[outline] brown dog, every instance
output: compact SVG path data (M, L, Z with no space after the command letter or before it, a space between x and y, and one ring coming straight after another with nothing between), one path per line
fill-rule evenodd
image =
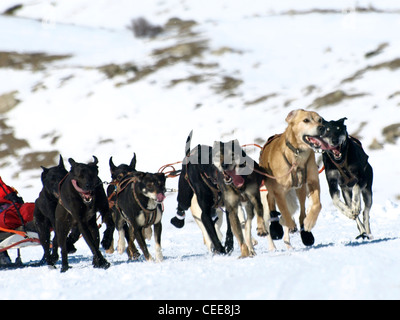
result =
M315 225L321 208L318 169L313 150L320 149L324 142L320 136L324 133L325 129L322 123L322 119L317 113L298 109L290 112L286 119L288 125L284 133L270 138L263 148L260 155L260 166L266 169L271 178L266 179L265 184L268 190L268 204L270 211L276 213L276 204L282 215L280 223L286 227L284 239L286 244L290 249L289 232L297 231L296 224L292 217L297 208L296 193L300 204L300 217L301 237L304 245L313 245L314 239L311 230ZM305 203L307 195L311 201L306 217Z

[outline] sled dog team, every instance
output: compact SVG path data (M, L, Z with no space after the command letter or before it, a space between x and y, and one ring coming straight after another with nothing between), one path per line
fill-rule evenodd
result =
M323 162L333 204L346 216L356 221L361 238L372 239L369 218L369 214L372 203L372 168L359 140L348 135L344 122L346 118L335 121L326 121L315 112L298 109L290 112L286 117L287 127L284 132L270 137L261 150L258 163L249 157L236 140L226 142L216 141L213 146L199 145L191 147L192 133L187 138L178 185L177 212L170 222L177 228L184 228L185 212L190 208L194 218L202 231L205 243L211 252L222 254L230 253L233 249L233 237L237 239L242 258L255 255L254 245L256 241L251 236L252 220L256 215L257 235L267 238L269 249L275 249L274 240L282 239L290 249L290 234L299 231L304 245L309 246L314 244L313 228L316 224L321 209L319 175L314 152L323 152ZM41 178L43 187L35 203L34 220L44 252L44 261L53 268L58 259L58 247L61 247L62 273L68 270L68 253L75 252L74 242L82 235L93 254L93 267L107 269L110 265L99 250L100 240L99 229L96 222L96 213L99 212L106 227L101 243L108 253L114 251L113 234L116 227L119 237L117 248L119 253L127 252L129 259L137 259L140 254L134 243L135 239L147 261L153 259L147 248L145 240L151 238L153 226L155 243L155 260L163 260L161 245L162 219L166 177L163 173L149 173L136 170L136 154L128 164L115 165L111 156L109 163L112 181L105 192L98 174L97 158L93 156L94 161L87 164L78 163L70 157L71 171L66 171L61 155L58 166L43 169ZM224 211L226 215L227 228L224 245L220 229ZM299 226L292 217L300 206ZM362 220L360 218L362 196L364 202ZM50 240L51 229L55 231L54 240ZM259 191L264 185L268 193ZM126 249L125 238L128 244Z

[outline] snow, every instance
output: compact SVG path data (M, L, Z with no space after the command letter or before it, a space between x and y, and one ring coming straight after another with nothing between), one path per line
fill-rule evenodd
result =
M207 252L201 233L189 212L183 229L175 229L168 221L175 215L176 193L170 192L165 202L162 243L165 260L161 263L140 261L128 262L126 254L104 254L112 266L105 271L92 268L90 251L83 239L77 242L77 252L69 257L71 269L66 274L48 270L47 266L0 271L0 299L243 299L400 299L399 261L400 189L399 144L385 143L382 151L367 149L374 138L383 143L382 127L399 122L400 95L387 98L400 90L399 69L383 68L367 72L351 82L341 82L362 69L399 58L400 43L398 39L400 6L397 1L337 1L331 3L316 1L252 1L250 6L240 1L161 1L103 0L94 2L88 0L28 1L1 0L0 13L18 2L25 5L13 16L0 16L0 51L43 52L50 54L70 54L70 58L51 62L42 70L0 68L0 95L18 89L19 105L0 117L14 130L14 136L29 141L29 146L1 160L1 177L18 189L25 201L34 201L41 189L40 168L20 172L22 158L27 152L59 150L67 166L69 156L80 162L90 161L93 154L99 158L100 176L103 181L110 181L108 159L112 155L115 164L128 163L136 151L138 170L155 172L164 164L182 160L187 134L194 129L193 143L212 144L214 140L238 139L244 145L284 131L286 115L295 108L310 108L315 99L338 89L350 94L366 93L362 97L350 99L316 110L326 119L348 118L346 123L350 133L358 131L374 171L374 200L370 223L375 240L354 240L358 234L355 222L341 215L332 205L324 175L320 176L323 209L313 231L316 241L314 246L305 249L298 234L292 235L293 250L288 251L282 241L276 241L277 250L269 253L266 240L257 236L256 257L240 260L237 243L231 256L214 256ZM118 64L129 63L140 67L153 65L158 58L153 50L195 40L205 41L207 48L198 56L159 69L138 81L126 84L134 72L109 79L96 68L112 63ZM197 34L191 37L171 30L153 39L137 39L127 27L131 20L142 16L154 24L164 25L171 17L198 22L191 30ZM21 249L23 262L35 263L43 256L41 246ZM225 77L240 79L242 84L229 92L216 93L215 88ZM202 83L183 82L172 86L170 80L186 78L193 75L207 75ZM289 10L303 12L317 8L334 10L330 13L287 14ZM367 59L364 55L384 43L389 43L382 53ZM387 12L358 13L357 7L373 7ZM245 104L267 95L272 96L259 104ZM217 65L210 69L195 67L198 62ZM167 188L177 188L177 179L168 179ZM154 254L154 240L148 242L150 252ZM222 48L231 48L230 52L216 53ZM257 161L258 149L250 153ZM310 86L316 87L309 94L306 89ZM15 249L9 253L15 259Z

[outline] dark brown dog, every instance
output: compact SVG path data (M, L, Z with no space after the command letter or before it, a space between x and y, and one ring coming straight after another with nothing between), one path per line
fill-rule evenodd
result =
M115 205L120 210L121 214L133 230L133 235L140 247L146 260L153 260L147 248L143 234L143 230L154 225L154 231L156 255L156 261L162 261L163 257L161 249L161 237L162 227L161 220L163 211L162 207L162 203L165 198L165 185L166 179L164 173L152 173L136 172L132 175L129 175L118 184Z

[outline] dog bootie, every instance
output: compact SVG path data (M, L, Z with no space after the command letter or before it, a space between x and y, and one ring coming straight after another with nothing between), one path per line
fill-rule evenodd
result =
M302 241L305 246L310 246L314 244L314 237L312 233L304 230L304 229L302 226L300 233Z
M277 211L271 211L270 214L270 230L271 238L274 240L278 240L282 239L284 233L283 230L282 226L279 222L279 217L280 213Z
M175 217L172 218L170 222L171 222L172 226L173 225L177 228L182 228L184 226L185 218L185 212L183 211L178 210Z

